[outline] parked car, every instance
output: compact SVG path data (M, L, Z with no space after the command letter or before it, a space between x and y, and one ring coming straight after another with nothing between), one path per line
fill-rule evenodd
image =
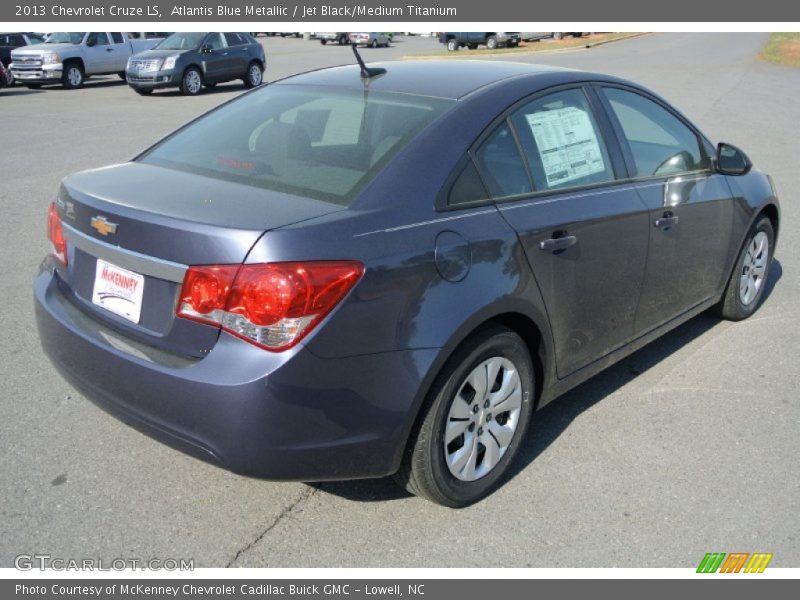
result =
M130 87L142 95L150 95L155 89L178 87L184 95L197 95L204 87L212 87L219 83L238 79L242 79L247 89L261 85L266 62L264 48L248 33L192 32L177 32L165 39L151 50L133 56L128 62L126 69L126 79Z
M391 41L390 37L384 33L357 32L355 33L349 33L348 37L350 43L359 46L367 46L371 48L384 47L388 47Z
M14 84L14 78L9 68L11 61L11 51L19 48L44 43L44 38L38 34L27 32L13 33L0 33L0 60L5 68L6 72L7 82L9 86Z
M511 47L515 47L519 45L520 37L518 32L441 32L439 38L440 42L446 45L448 51L456 51L460 48L465 46L474 50L480 45L484 45L489 49L506 46Z
M154 436L236 472L270 479L312 481L393 475L410 491L450 507L476 502L500 484L518 452L534 410L710 307L731 321L751 317L764 297L779 229L779 204L771 177L755 169L743 151L724 143L715 146L668 102L637 84L615 77L512 62L411 61L317 70L278 81L223 104L126 163L65 177L48 215L50 251L35 280L35 311L42 348L63 376L91 400Z
M349 39L347 32L317 32L313 35L318 39L319 39L322 45L326 45L329 41L338 43L338 45L344 45L348 43Z
M0 60L0 89L4 88L12 84L13 80L10 75L6 68Z
M44 43L29 47L13 50L11 54L12 62L10 68L15 79L31 88L40 88L43 84L60 83L68 90L82 87L86 79L94 75L117 74L124 79L125 63L131 55L151 47L160 40L139 40L131 39L126 32L55 32L50 34Z

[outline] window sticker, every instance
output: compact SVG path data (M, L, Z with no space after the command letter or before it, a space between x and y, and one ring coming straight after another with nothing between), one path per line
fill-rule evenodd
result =
M591 121L587 112L575 107L565 107L525 115L538 147L548 187L555 187L606 170L601 149Z

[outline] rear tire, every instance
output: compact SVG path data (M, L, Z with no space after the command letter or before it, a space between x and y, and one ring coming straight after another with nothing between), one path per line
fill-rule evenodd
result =
M245 88L249 89L260 86L263 81L263 72L260 64L256 61L252 61L248 66L247 72L243 81Z
M341 46L347 44L347 36L345 35L343 35L338 38L338 44Z
M41 89L41 88L43 84L25 84L28 89L36 90Z
M152 94L153 93L153 89L145 88L134 88L135 92L140 95L144 96L148 96Z
M203 80L200 71L195 67L189 67L185 71L181 80L180 90L183 95L192 96L199 94L203 86Z
M373 39L370 44L371 49L375 49L379 46L378 45L377 39Z
M121 80L126 81L126 74L124 71L116 73Z
M321 45L325 45L327 44L327 40L325 39L321 39L320 41Z
M402 466L395 479L412 493L448 507L464 507L480 500L496 489L507 476L509 466L518 452L532 414L534 393L534 368L526 343L514 332L501 326L492 326L479 331L462 344L445 365L431 388L416 429L406 451Z
M767 284L772 261L775 235L773 226L769 218L763 215L752 227L741 250L722 299L715 309L718 315L726 319L736 321L746 319L756 311L762 300Z

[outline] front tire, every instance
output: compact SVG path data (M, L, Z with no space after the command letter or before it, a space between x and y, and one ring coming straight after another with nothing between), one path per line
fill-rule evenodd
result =
M62 77L62 82L65 89L77 89L83 86L85 79L85 75L83 69L79 63L73 62L64 66Z
M497 38L494 36L489 36L486 40L486 45L489 50L493 50L497 48L498 46Z
M373 39L370 44L370 46L372 49L376 49L378 47L378 43L377 39Z
M457 41L454 39L451 39L447 40L447 50L453 52L451 51L456 51L459 49L459 45Z
M724 295L716 310L719 316L729 320L738 321L749 317L756 311L763 298L772 261L775 235L773 225L768 217L763 216L754 224L749 233L727 285Z
M150 88L133 88L137 94L144 96L148 96L152 94L154 89Z
M190 67L185 71L181 81L180 90L182 94L189 96L196 96L201 90L203 86L203 80L200 71L195 67Z
M410 492L448 507L464 507L482 499L502 483L525 435L533 408L534 386L534 367L526 345L519 335L503 327L492 326L477 333L467 340L447 362L431 389L417 429L409 444L401 469L395 478Z

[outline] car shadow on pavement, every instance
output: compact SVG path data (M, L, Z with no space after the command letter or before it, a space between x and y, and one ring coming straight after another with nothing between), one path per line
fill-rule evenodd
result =
M230 82L232 83L219 84L212 87L204 87L198 95L200 97L209 95L230 93L234 92L238 93L242 93L248 90L239 82ZM155 98L160 97L182 97L183 95L178 88L168 88L161 90L156 90L151 97Z
M0 91L0 96L12 96L23 95L38 94L43 92L43 90L37 89L30 89L22 87L16 87L4 88Z
M518 455L512 465L506 481L513 479L533 461L563 433L574 419L587 410L722 322L723 320L706 311L659 338L560 397L537 412L534 417ZM387 501L410 497L409 493L399 487L391 477L378 479L337 482L311 483L307 484L322 491L350 500L362 502ZM766 302L775 286L782 276L782 264L776 258L772 264L762 303Z

